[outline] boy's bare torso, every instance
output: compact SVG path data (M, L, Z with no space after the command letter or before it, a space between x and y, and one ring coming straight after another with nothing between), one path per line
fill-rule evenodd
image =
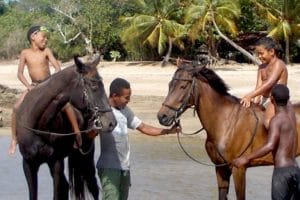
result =
M26 49L22 52L24 56L24 61L27 66L28 72L31 79L33 83L42 81L49 77L51 75L49 65L49 61L47 51L49 49L40 50Z
M280 70L279 74L277 75L278 77L276 83L277 84L282 84L287 85L288 76L288 72L285 64L282 60L278 59L275 59L274 61L270 63L264 68L260 70L261 76L262 84L269 80L270 76L272 76L273 73L279 73L274 71L275 70ZM271 92L272 88L271 88L262 95L265 97L269 97Z

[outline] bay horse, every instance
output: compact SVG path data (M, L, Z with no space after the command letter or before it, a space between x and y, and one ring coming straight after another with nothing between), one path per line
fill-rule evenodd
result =
M246 176L246 171L248 167L260 166L273 164L273 159L271 153L261 158L253 160L245 168L236 168L231 165L232 160L244 154L249 154L262 146L267 140L267 131L263 124L264 111L259 105L253 105L249 108L243 107L240 103L240 99L228 93L228 87L220 77L212 70L205 67L205 63L200 66L192 64L182 63L175 72L172 79L169 84L169 91L157 115L160 125L169 126L177 120L184 111L193 106L201 123L207 134L205 145L208 155L215 166L219 197L220 200L226 200L228 194L231 174L233 177L237 200L245 200ZM296 113L298 135L300 132L300 104L293 105ZM297 153L300 154L300 145L298 145ZM298 136L298 144L300 143L300 136Z
M74 57L75 64L51 76L28 93L20 106L16 112L17 116L17 139L19 144L19 148L23 159L23 168L29 191L29 199L34 200L38 200L38 171L41 164L46 163L50 169L50 173L53 179L53 199L69 199L69 185L64 173L64 158L69 156L69 179L71 186L75 187L73 196L77 199L85 199L83 185L87 185L89 191L92 195L94 199L98 199L99 191L95 173L96 170L94 162L94 138L98 132L111 132L117 123L110 107L101 77L98 73L96 67L100 60L100 56L97 56L94 60L85 64L78 57ZM74 150L75 133L72 133L72 128L62 108L69 101L75 110L80 128L82 137L82 145L79 149Z

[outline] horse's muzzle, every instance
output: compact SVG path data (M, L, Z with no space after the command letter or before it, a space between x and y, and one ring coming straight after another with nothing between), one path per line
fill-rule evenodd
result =
M158 114L157 117L159 121L160 124L166 126L171 126L173 124L174 120L175 119L171 118L164 114Z

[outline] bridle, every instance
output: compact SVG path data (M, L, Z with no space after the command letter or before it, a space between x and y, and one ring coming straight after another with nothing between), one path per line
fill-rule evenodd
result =
M92 121L93 125L93 129L100 131L103 129L103 125L101 121L101 114L109 112L112 112L112 110L110 107L105 109L100 108L99 106L95 105L92 104L89 96L87 87L85 83L87 80L86 78L81 75L81 83L83 86L83 101L87 102L86 112L88 113L92 113L89 121L94 120ZM93 82L101 82L101 80L94 79L90 78L88 78L88 81Z
M195 82L196 77L194 76L193 75L191 79L179 78L177 78L173 77L171 82L175 81L174 80L190 82L191 84L190 88L189 89L187 94L183 100L181 105L177 108L173 106L167 105L169 104L163 103L162 105L174 111L175 111L175 120L189 107L191 107L191 105L189 105L189 101L192 95L194 95L195 87Z

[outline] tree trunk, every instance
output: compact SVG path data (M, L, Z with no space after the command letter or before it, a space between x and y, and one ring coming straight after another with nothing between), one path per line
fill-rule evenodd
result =
M81 28L80 26L73 17L62 10L61 10L57 7L53 7L55 6L51 7L53 10L60 14L61 14L66 17L70 19L74 25L75 26L80 30L79 32L83 39L86 45L86 51L87 51L89 56L92 56L94 52L94 50L92 44L92 34L91 34L89 39L81 30L82 26ZM90 32L92 32L92 27L90 27ZM75 38L74 36L74 41L77 37Z
M213 20L213 24L217 31L220 36L232 46L244 55L251 60L254 64L259 65L262 63L258 60L250 53L235 43L222 33L218 27L213 17L212 22Z
M290 64L290 62L289 55L290 57L289 52L289 38L286 38L285 41L285 60L287 64Z
M163 68L169 61L172 51L173 42L171 37L167 38L169 39L169 44L168 42L169 45L167 53L163 60L162 65Z

